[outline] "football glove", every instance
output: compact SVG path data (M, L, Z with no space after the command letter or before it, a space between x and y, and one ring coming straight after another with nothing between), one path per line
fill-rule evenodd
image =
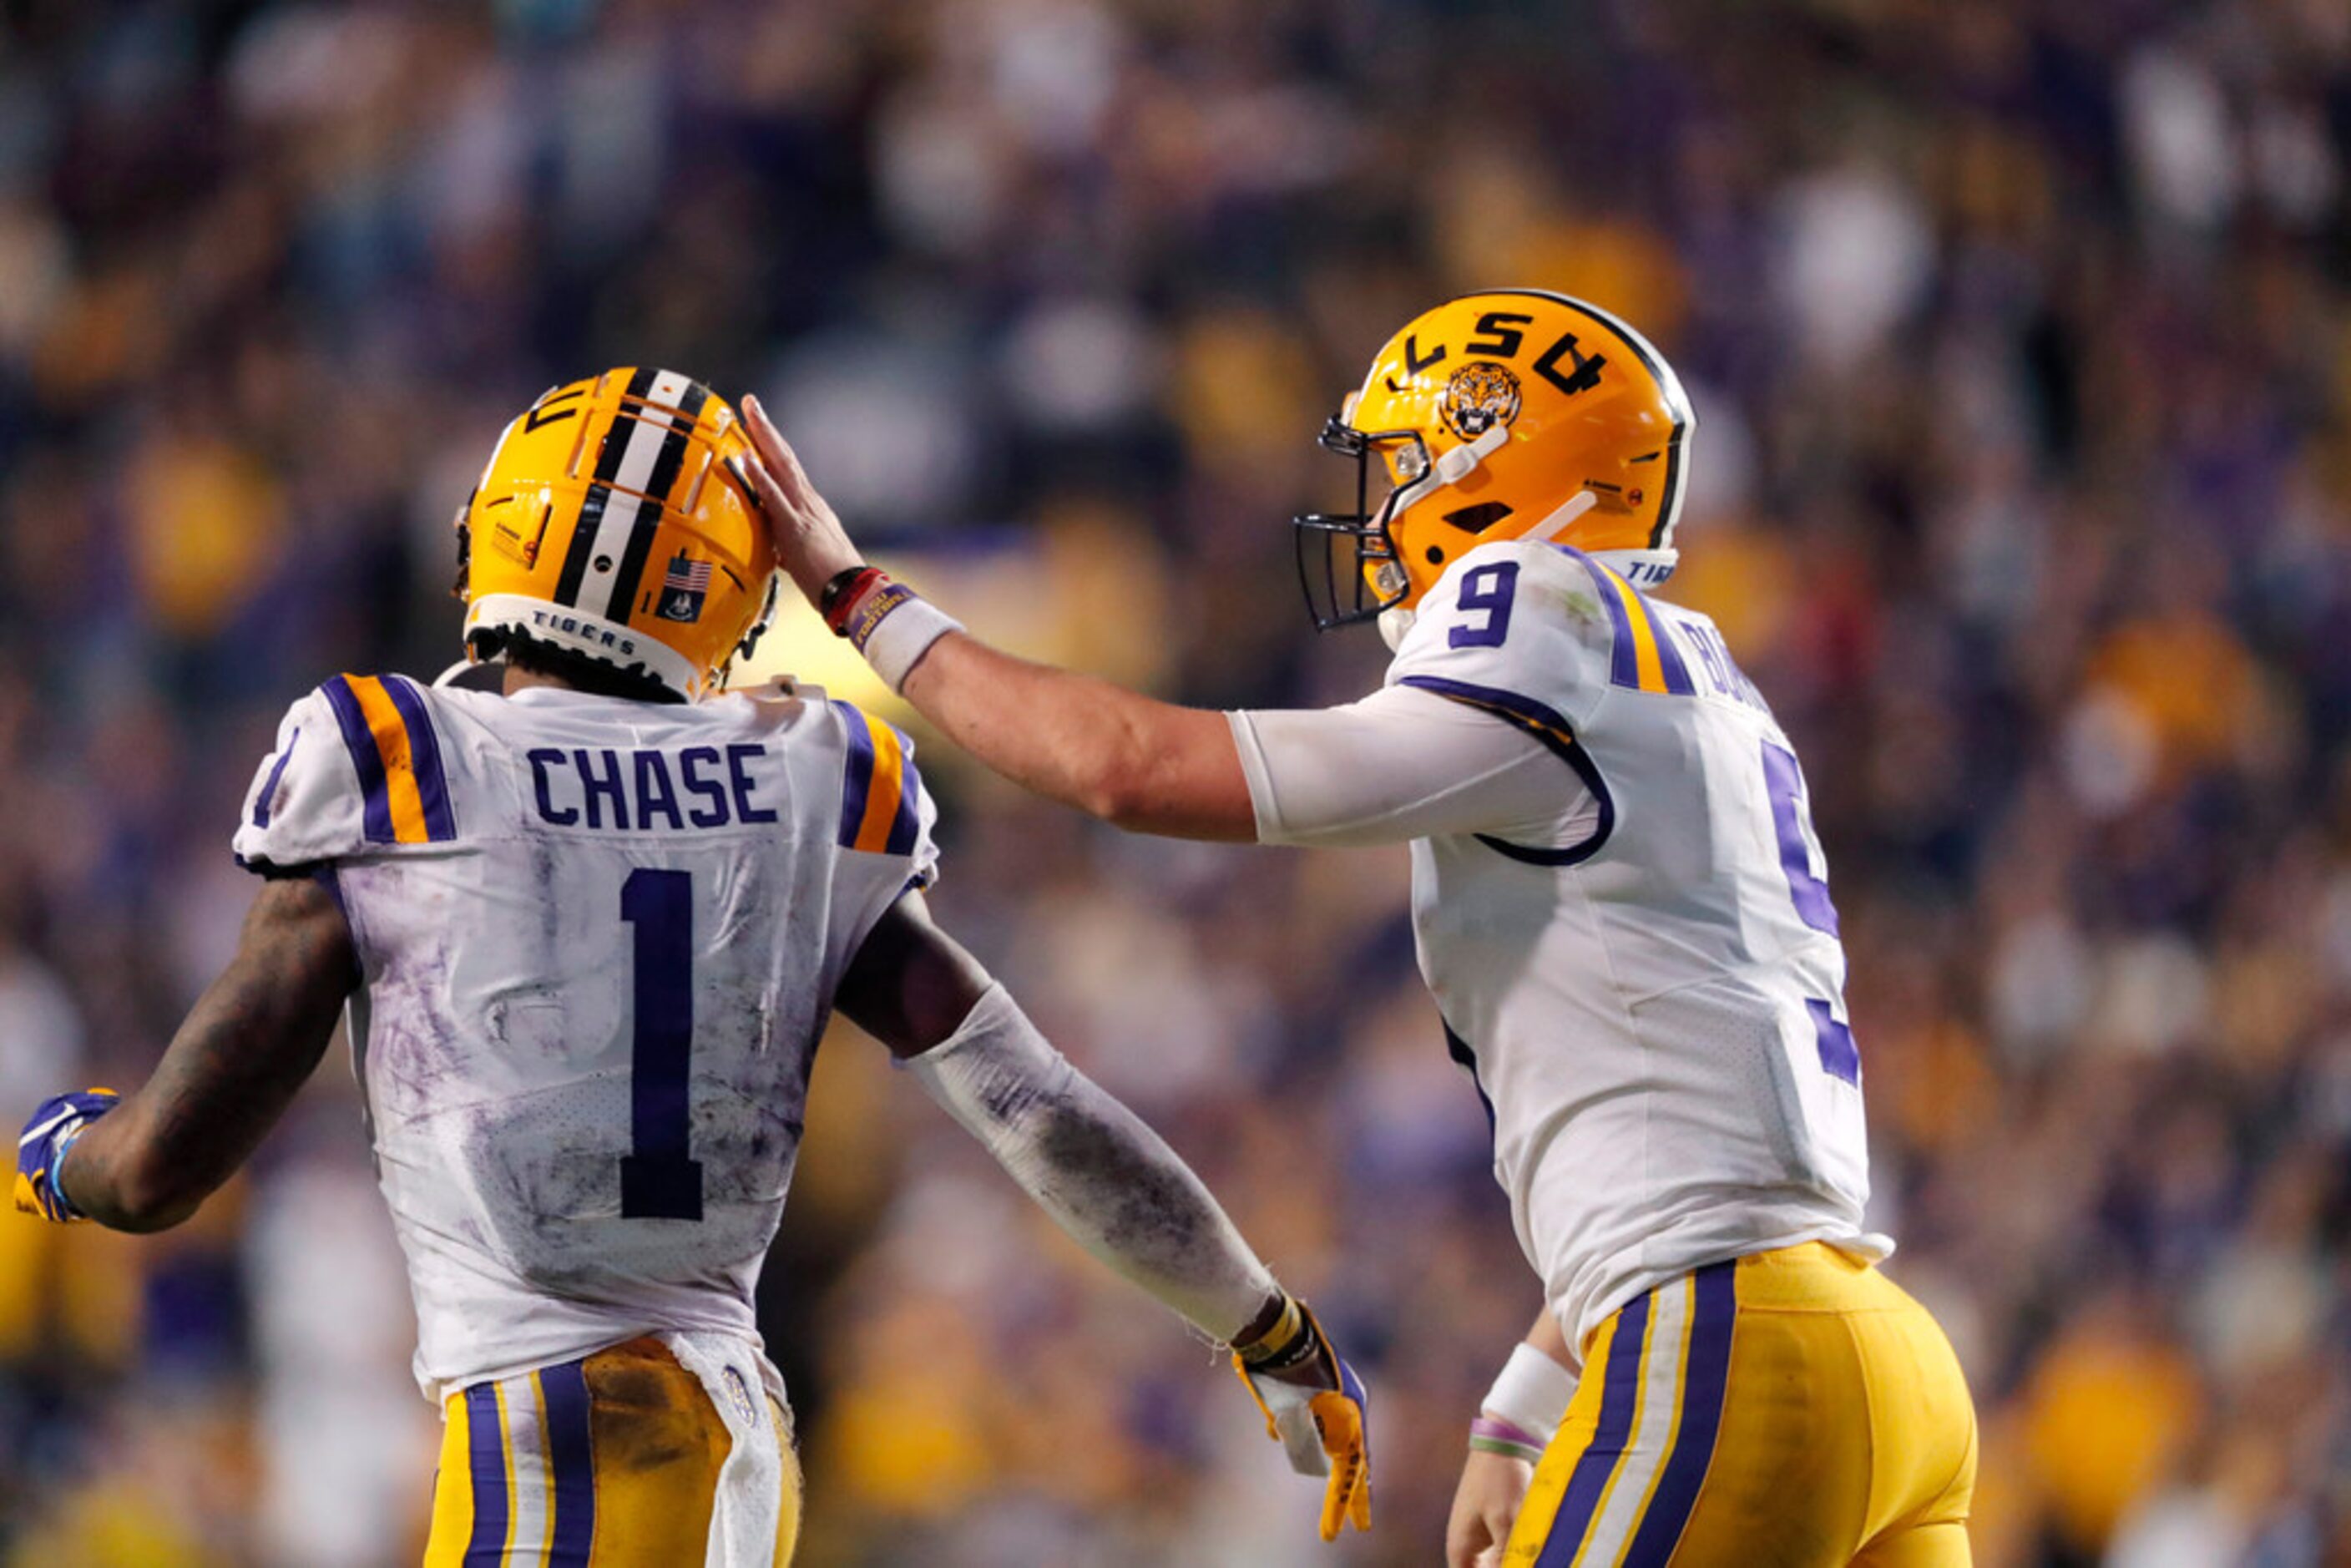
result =
M1320 1524L1322 1541L1334 1541L1348 1522L1366 1532L1370 1527L1370 1464L1368 1453L1367 1394L1357 1374L1335 1352L1306 1303L1290 1297L1274 1329L1249 1345L1234 1347L1234 1366L1266 1419L1269 1436L1282 1445L1294 1470L1305 1475L1328 1477ZM1302 1386L1276 1374L1294 1375L1311 1364L1320 1388Z
M14 1197L16 1209L57 1223L68 1223L87 1218L71 1204L56 1179L67 1151L93 1121L114 1108L120 1097L111 1090L94 1087L87 1092L54 1096L43 1103L28 1121L19 1140Z

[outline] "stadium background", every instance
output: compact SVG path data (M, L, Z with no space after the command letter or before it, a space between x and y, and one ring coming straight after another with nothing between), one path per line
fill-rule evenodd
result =
M984 631L1206 705L1343 700L1377 678L1375 637L1314 638L1295 602L1285 517L1345 485L1311 436L1386 332L1464 287L1531 283L1585 294L1640 323L1679 365L1701 413L1677 597L1712 612L1802 747L1844 919L1894 1270L1950 1328L1983 1409L1980 1562L2145 1567L2351 1563L2351 30L2338 0L1599 5L1238 0L187 5L11 0L0 23L0 1108L84 1082L137 1080L230 944L249 888L225 852L238 798L285 703L338 669L434 672L455 653L449 520L501 423L547 384L613 363L661 362L768 399L851 524ZM923 758L947 814L942 910L1074 1056L1169 1132L1373 1377L1379 1530L1333 1552L1215 1357L1061 1243L868 1044L832 1040L763 1310L803 1422L813 1565L1430 1563L1475 1397L1538 1301L1486 1171L1485 1127L1411 973L1402 854L1207 850L1128 839L1011 795L934 743ZM339 1053L242 1181L183 1232L141 1240L0 1218L0 1562L363 1566L413 1560L435 1430L405 1371L411 1323ZM777 660L855 682L798 606L771 645Z

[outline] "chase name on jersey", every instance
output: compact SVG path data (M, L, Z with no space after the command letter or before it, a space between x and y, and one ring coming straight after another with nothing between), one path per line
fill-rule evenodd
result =
M538 816L544 823L559 828L611 831L689 831L778 822L779 811L759 802L766 783L758 768L769 756L764 746L737 743L726 747L694 746L676 750L538 747L527 752Z

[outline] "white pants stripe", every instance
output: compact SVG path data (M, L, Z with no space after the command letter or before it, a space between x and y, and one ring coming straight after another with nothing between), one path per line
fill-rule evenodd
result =
M1686 1278L1657 1288L1651 1299L1651 1322L1635 1418L1624 1457L1613 1479L1579 1562L1595 1568L1617 1564L1629 1545L1672 1448L1686 1361L1693 1284Z
M508 1463L512 1473L509 1510L510 1551L507 1560L509 1568L529 1568L548 1563L553 1534L553 1479L543 1413L535 1375L524 1375L496 1385Z

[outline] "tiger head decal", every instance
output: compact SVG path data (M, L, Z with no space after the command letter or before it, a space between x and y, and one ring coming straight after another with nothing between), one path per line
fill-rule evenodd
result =
M1516 419L1521 407L1520 387L1515 373L1496 361L1480 360L1465 363L1452 374L1438 400L1437 410L1447 427L1464 441L1475 441L1498 424L1507 426Z

